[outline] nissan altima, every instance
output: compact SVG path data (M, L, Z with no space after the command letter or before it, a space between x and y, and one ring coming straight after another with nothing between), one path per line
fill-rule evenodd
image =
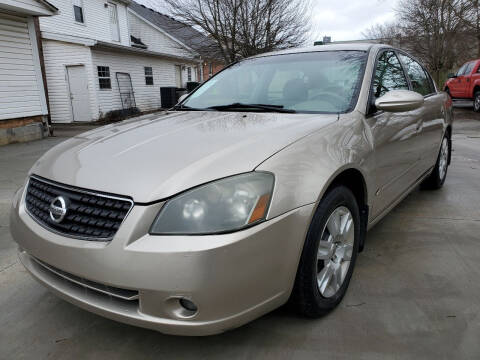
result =
M34 164L24 185L15 195L11 215L11 232L19 247L19 259L34 278L65 300L110 319L171 334L188 335L210 335L238 327L288 302L304 316L316 318L337 307L346 293L359 252L365 247L366 232L417 186L435 190L443 186L451 159L452 105L448 94L439 91L423 64L403 51L379 44L346 44L287 50L264 54L234 63L196 89L174 107L152 119L129 120L99 128L67 140L48 151Z

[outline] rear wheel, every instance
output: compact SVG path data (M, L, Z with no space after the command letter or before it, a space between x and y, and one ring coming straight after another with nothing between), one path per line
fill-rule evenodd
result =
M442 141L441 147L439 153L436 164L430 176L424 180L422 184L422 188L431 189L438 189L442 187L445 181L449 164L450 152L451 151L449 137L445 136Z
M476 112L480 112L480 91L476 91L474 95L474 111Z
M353 272L360 241L360 217L358 205L352 192L344 186L340 186L331 190L320 203L310 226L302 254L292 295L293 304L300 313L310 317L318 317L335 308L341 301L346 292Z

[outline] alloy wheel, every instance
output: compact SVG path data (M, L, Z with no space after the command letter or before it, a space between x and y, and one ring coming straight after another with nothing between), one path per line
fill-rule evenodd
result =
M449 148L448 139L445 137L442 142L439 159L439 176L442 181L445 178L447 170L448 162Z
M334 296L341 287L345 279L351 262L354 244L355 224L350 210L344 206L339 206L331 213L323 230L320 239L317 254L317 283L320 294L324 297L328 298Z

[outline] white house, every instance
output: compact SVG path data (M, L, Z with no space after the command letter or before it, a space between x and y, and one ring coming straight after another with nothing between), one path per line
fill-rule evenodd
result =
M137 107L141 112L161 108L160 87L183 85L177 84L178 72L187 72L186 80L190 67L191 81L197 81L195 68L201 64L200 56L187 46L161 30L128 8L132 0L49 0L60 12L54 17L41 19L40 24L52 122L59 123L93 121L109 115L110 112Z
M38 15L48 17L55 14L57 9L46 1L40 0L0 0L0 145L12 142L29 140L43 137L43 124L46 123L48 112L47 102L42 75L41 54L36 24Z

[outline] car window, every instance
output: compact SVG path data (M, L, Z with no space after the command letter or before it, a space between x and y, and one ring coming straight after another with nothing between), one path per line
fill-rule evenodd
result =
M343 113L351 111L356 104L363 77L366 62L368 54L364 51L318 51L320 52L299 53L252 58L243 60L227 68L196 89L182 104L186 108L203 109L240 103L244 105L253 104L271 105L277 108L281 108L301 113Z
M373 85L374 94L377 98L392 90L409 90L408 84L403 69L399 60L395 53L392 51L385 51L380 56L377 63Z
M400 53L399 56L401 60L405 67L407 73L410 79L412 86L412 90L419 93L424 96L434 92L430 83L429 79L422 66L417 62L408 56Z
M467 64L466 69L465 67L464 75L470 75L475 65L475 62L471 62Z
M466 68L468 64L464 64L457 72L456 76L460 76L463 75Z
M425 70L428 79L428 83L430 88L430 93L432 94L437 92L437 90L435 86L434 82L431 75L429 74L427 70Z
M267 97L271 100L278 100L282 98L283 94L283 90L287 84L292 82L297 79L303 82L304 76L303 71L296 69L286 69L280 70L275 72L268 87Z

